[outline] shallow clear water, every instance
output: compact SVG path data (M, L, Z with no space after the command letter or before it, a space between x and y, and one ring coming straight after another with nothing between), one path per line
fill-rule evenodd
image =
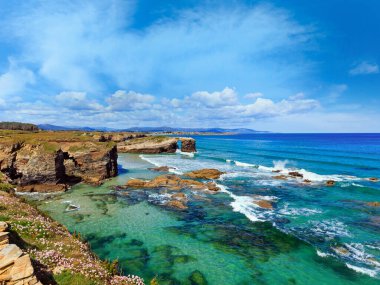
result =
M90 243L95 252L101 257L107 259L118 258L125 273L137 274L148 280L157 275L161 284L194 284L198 271L210 284L380 284L380 208L366 206L367 201L380 201L380 184L363 179L370 177L380 177L380 135L324 134L304 135L259 134L255 135L197 137L198 153L193 157L179 153L171 155L120 155L121 174L99 187L78 184L69 192L43 200L38 206L73 231L80 232ZM222 188L221 192L215 195L187 192L190 199L188 211L178 212L164 208L160 203L166 199L165 193L152 190L147 191L117 192L110 190L109 186L122 184L131 178L150 178L160 174L146 170L153 165L176 167L177 173L208 167L217 168L226 172L217 182ZM275 180L273 169L286 173L293 169L301 173L312 183L304 184L303 179ZM254 200L267 200L273 202L274 210L263 209L257 206ZM69 212L65 211L69 202L81 207L78 211ZM325 186L325 182L331 179L338 182L332 187Z

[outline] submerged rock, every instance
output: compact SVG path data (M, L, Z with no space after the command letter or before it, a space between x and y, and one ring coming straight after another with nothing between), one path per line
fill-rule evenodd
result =
M147 168L152 171L163 172L169 172L170 168L167 166L162 166L158 167L152 168Z
M33 185L19 186L17 187L17 191L20 192L29 192L29 193L33 192L44 193L59 192L63 192L67 190L67 185L65 184L35 184L37 185Z
M380 202L376 202L378 201L374 202L370 202L366 203L367 206L376 207L380 207Z
M185 203L178 200L171 200L167 202L166 201L165 206L166 206L177 209L181 210L185 210L189 208L184 204Z
M198 270L196 270L192 272L188 279L189 279L191 285L207 285L208 283L206 279L202 273Z
M326 181L326 186L333 186L337 183L333 180L330 180Z
M221 175L225 173L223 172L222 172L217 169L199 169L201 170L197 170L185 173L184 175L190 177L190 178L207 179L216 179L220 178Z

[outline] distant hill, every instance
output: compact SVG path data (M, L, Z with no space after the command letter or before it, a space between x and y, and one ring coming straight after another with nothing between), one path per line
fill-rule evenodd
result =
M41 124L37 126L43 130L63 131L68 130L93 131L106 131L110 132L114 131L143 132L197 132L206 133L210 132L215 133L227 133L225 132L231 133L244 134L263 133L263 132L245 128L226 129L222 128L182 128L164 127L166 126L160 127L135 127L122 129L118 129L101 127L69 127L59 126L47 124Z
M15 122L0 122L0 129L10 130L14 130L33 131L38 131L39 129L37 125L27 123Z

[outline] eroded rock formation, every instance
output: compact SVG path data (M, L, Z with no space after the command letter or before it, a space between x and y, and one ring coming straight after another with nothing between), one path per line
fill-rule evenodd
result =
M4 144L0 143L0 171L4 173L8 178L9 182L18 185L18 190L30 192L47 192L64 191L66 188L65 184L72 184L81 181L96 184L107 178L116 176L118 171L117 162L117 151L116 146L98 145L92 142L55 142L48 145L44 143L30 143L20 142L12 144Z
M195 139L191 138L179 138L179 139L181 142L181 151L184 152L196 152L196 143Z
M178 147L177 143L177 139L168 137L147 137L143 138L137 138L128 140L117 144L118 151L122 153L140 153L146 154L169 153L175 153Z

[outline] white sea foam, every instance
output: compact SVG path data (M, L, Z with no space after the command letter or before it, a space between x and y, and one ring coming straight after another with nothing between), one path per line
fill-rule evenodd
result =
M278 161L273 161L274 169L275 170L283 170L287 167L284 166L290 162L287 160L280 160Z
M155 193L153 193L148 196L148 201L153 202L160 203L158 204L163 204L170 200L171 199L171 195L166 193L161 194Z
M352 183L352 185L358 187L362 188L366 186L360 185L362 184Z
M254 164L247 163L238 161L234 161L234 163L236 166L245 167L250 167L257 168L258 166Z
M254 222L262 222L268 219L270 215L266 215L266 213L271 212L265 210L258 205L254 203L254 201L263 200L267 200L272 201L278 198L274 196L260 196L258 195L254 197L246 196L239 196L232 193L226 186L219 184L216 185L221 189L221 192L226 193L234 200L230 204L234 212L238 212L246 216L250 220Z
M182 152L181 150L177 149L176 152L177 154L189 156L190 157L194 157L194 154L196 153L192 152Z
M322 257L323 258L330 256L332 256L332 254L322 252L318 250L316 252L318 256Z
M377 273L377 270L374 270L366 268L355 266L348 263L345 263L347 267L359 273L365 274L371 277L376 277Z
M282 215L299 216L309 216L317 214L322 213L322 211L317 209L301 208L289 208L289 204L287 203L286 203L283 208L278 211L278 213Z
M340 221L336 220L324 220L320 221L310 221L309 223L311 224L310 231L316 235L319 236L326 237L330 239L337 237L350 237L351 235L348 230L346 225Z

